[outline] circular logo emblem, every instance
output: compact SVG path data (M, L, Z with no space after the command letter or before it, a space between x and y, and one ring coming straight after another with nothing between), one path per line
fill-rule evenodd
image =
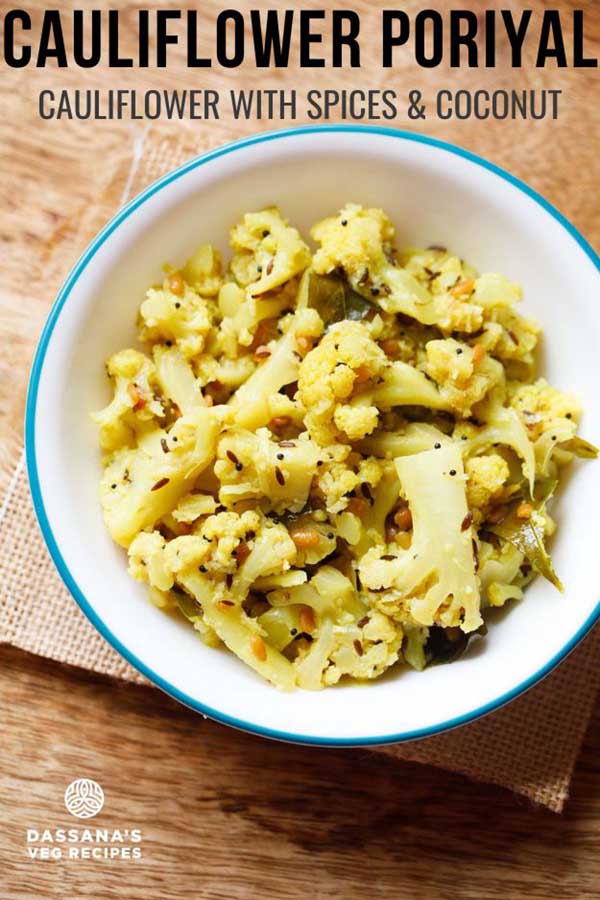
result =
M73 781L67 788L64 795L64 800L66 808L73 816L80 818L91 818L98 814L101 810L104 804L104 793L100 785L96 781L89 779L83 778Z

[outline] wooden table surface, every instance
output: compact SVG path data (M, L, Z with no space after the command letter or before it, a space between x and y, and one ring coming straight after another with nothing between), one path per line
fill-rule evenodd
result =
M300 898L487 898L588 898L600 896L600 709L592 722L573 781L571 800L563 817L535 809L501 789L473 783L452 774L359 751L329 751L278 745L203 720L152 689L123 685L4 647L0 648L1 776L0 898L122 898ZM301 76L293 65L286 73L257 72L249 65L236 72L186 73L181 63L147 72L54 70L3 71L0 86L0 259L0 466L17 461L26 381L32 352L57 287L94 227L98 227L128 195L140 128L129 123L41 122L36 118L36 95L41 88L199 86L220 89L235 86L422 88L428 96L441 87L561 88L563 93L558 121L499 123L455 122L395 123L457 142L505 166L537 188L570 217L597 249L600 245L597 186L600 121L598 70L535 70L529 57L523 71L513 73L501 62L496 71L417 71L408 58L396 69L382 73L373 54L366 53L362 70L348 74L330 70ZM99 780L106 794L102 826L143 830L142 860L40 861L27 858L26 829L68 827L61 794L71 780L86 776ZM181 140L193 150L279 123L222 121L214 123L170 123L144 131L146 139ZM361 13L364 47L375 42L380 5L361 0L351 5ZM600 46L600 3L586 3L590 50L598 54ZM128 22L138 5L131 0L118 4ZM220 6L212 0L202 6L208 20ZM491 3L475 2L468 5L482 13ZM566 15L576 4L556 2ZM544 0L534 0L528 6L541 10ZM41 0L27 5L39 14ZM419 3L401 4L414 13Z

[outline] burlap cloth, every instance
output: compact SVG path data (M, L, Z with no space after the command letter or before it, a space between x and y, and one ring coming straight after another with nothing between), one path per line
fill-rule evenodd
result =
M600 679L598 659L600 628L596 628L568 659L544 681L506 707L474 723L445 734L412 743L375 750L398 758L431 764L503 786L559 813L567 799L571 774L592 711ZM3 436L0 444L0 640L39 655L132 682L147 683L100 636L83 616L63 585L49 557L37 525L30 497L21 443ZM116 169L107 179L106 191L72 240L61 244L56 251L64 257L65 269L73 263L84 238L92 235L115 206L137 193L148 183L203 148L201 139L192 144L170 139L151 140L143 133L134 147L133 163L120 177L124 186L115 194Z

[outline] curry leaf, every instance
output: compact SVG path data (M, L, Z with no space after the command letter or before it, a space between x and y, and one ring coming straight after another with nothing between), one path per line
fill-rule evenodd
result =
M544 529L535 523L535 515L525 519L517 517L518 504L515 504L507 516L502 522L490 529L493 533L513 546L519 551L524 554L534 570L540 574L562 591L563 585L553 569L552 562L544 544ZM556 481L551 479L537 481L534 496L536 502L534 513L542 512L545 504L556 488Z
M445 628L438 626L434 626L429 629L429 635L424 647L427 666L452 662L459 658L466 650L470 640L474 634L486 635L487 631L485 624L474 632L465 633L458 628Z
M599 450L596 446L589 442L578 436L576 436L566 441L560 443L560 448L572 452L576 457L587 459L594 459L598 457Z
M177 592L176 597L176 601L180 611L187 619L193 622L201 616L201 609L198 603L186 593L182 592Z
M310 271L307 277L308 306L316 309L326 326L342 320L361 321L377 311L377 306L353 290L343 278L335 274L327 275L320 275Z
M546 477L536 479L534 487L533 498L538 508L542 508L549 500L553 495L558 485L558 480L555 478Z

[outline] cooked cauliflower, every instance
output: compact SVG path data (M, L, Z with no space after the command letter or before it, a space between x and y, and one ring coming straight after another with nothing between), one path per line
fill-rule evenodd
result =
M475 517L475 521L480 522L485 516L493 502L501 498L504 486L508 479L510 474L509 466L503 457L495 453L469 458L465 463L465 470L467 477L466 491L468 504Z
M221 255L210 245L201 245L186 262L181 273L186 282L202 297L215 297L218 293L223 281L222 274Z
M424 286L406 270L394 264L392 260L392 244L396 230L381 209L365 209L355 204L348 204L337 216L326 219L314 226L310 234L320 246L313 259L315 272L325 274L342 269L354 289L375 299L387 313L404 313L424 324L434 324L439 314L434 298Z
M499 273L480 273L445 246L396 250L394 226L382 210L351 204L314 226L315 253L276 207L246 213L230 232L232 256L223 268L219 252L205 243L179 268L165 267L165 279L148 290L137 321L144 350L124 349L107 360L113 400L95 416L104 463L99 495L109 535L127 551L131 576L146 584L151 604L184 617L209 647L223 646L279 690L316 690L348 680L369 681L402 664L421 671L431 663L456 657L482 628L484 611L520 598L536 572L561 588L544 544L557 526L546 509L564 465L576 456L593 458L598 450L576 434L581 409L574 398L533 377L540 326L517 311L521 288Z
M309 265L311 259L310 250L300 236L298 231L287 223L276 208L254 213L247 213L240 222L231 230L231 245L234 252L231 268L237 282L246 287L253 298L280 286L301 272Z
M152 527L177 505L181 497L191 489L195 480L214 459L221 420L216 410L199 407L191 413L178 419L169 431L156 429L146 434L134 450L126 447L115 451L103 473L100 491L105 521L112 538L127 548L139 531Z
M262 501L268 508L282 513L287 510L294 513L300 511L306 504L317 462L320 456L319 449L310 438L284 442L285 446L274 439L268 428L259 428L256 433L240 428L231 428L224 433L219 442L214 472L221 484L219 499L224 506L231 507L248 500Z
M157 377L156 368L150 359L140 352L130 349L115 354L108 360L106 368L108 376L113 382L114 396L109 405L91 417L100 430L100 445L104 451L110 452L135 443L135 436L137 432L146 428L153 419L162 416L164 412L163 403L156 397Z
M207 300L203 298L189 285L180 278L174 289L174 276L166 279L161 288L150 288L140 308L141 339L150 344L162 343L168 345L175 343L185 359L191 359L202 352L212 327L213 309Z
M378 485L383 473L383 468L379 461L371 457L364 458L352 452L350 447L338 444L325 448L315 475L315 487L324 500L327 511L331 513L338 513L355 504L350 504L356 490L363 485L373 489ZM361 492L364 507L364 491Z
M281 415L281 400L280 391L298 380L301 356L296 348L299 335L305 336L309 339L318 337L323 329L323 324L317 312L312 309L301 309L296 312L293 319L282 338L275 343L265 359L252 375L235 393L231 399L231 406L238 425L247 428L256 428L266 424ZM286 405L286 416L293 412L293 408Z
M504 375L501 364L480 350L478 354L476 349L452 339L429 341L426 346L427 360L427 371L440 387L440 395L447 407L462 417L470 416L473 406L483 399L492 388L503 381Z
M377 425L379 410L373 406L353 406L349 401L362 387L379 380L388 363L386 355L369 334L365 326L356 322L345 321L334 324L317 346L306 355L299 368L298 377L299 398L306 410L305 423L310 436L323 446L338 441L355 441L371 433Z
M468 512L465 493L465 478L460 445L448 444L439 448L397 459L396 466L402 490L410 507L414 531L410 546L389 556L381 546L368 550L360 563L359 570L362 583L371 590L394 588L406 601L411 617L416 623L427 626L438 624L448 627L459 627L468 633L481 626L479 584L476 576L470 525L463 528Z
M574 396L551 387L544 379L540 379L531 384L514 384L510 404L518 413L521 420L527 429L531 440L535 441L544 433L551 430L558 423L572 423L574 434L581 412L580 404Z

